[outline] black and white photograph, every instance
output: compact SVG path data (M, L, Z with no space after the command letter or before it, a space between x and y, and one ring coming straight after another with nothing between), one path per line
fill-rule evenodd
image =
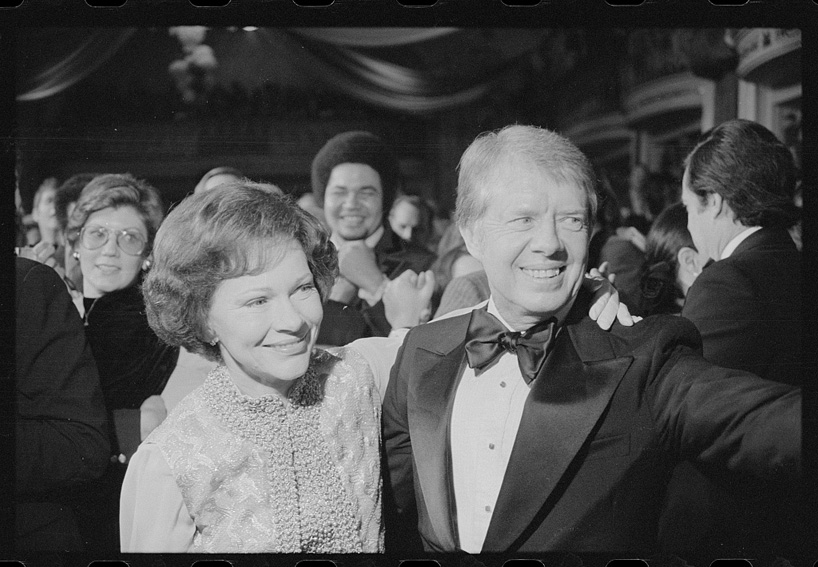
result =
M804 202L815 200L809 145L802 42L815 46L810 28L753 26L500 26L496 25L338 26L168 25L159 17L154 25L44 25L13 30L13 130L15 199L14 422L13 560L57 556L141 560L157 553L176 562L254 554L389 564L397 558L496 564L513 557L569 566L616 558L640 558L664 565L707 565L719 558L755 558L759 565L810 565L817 559L804 442L802 410L813 322L805 246Z

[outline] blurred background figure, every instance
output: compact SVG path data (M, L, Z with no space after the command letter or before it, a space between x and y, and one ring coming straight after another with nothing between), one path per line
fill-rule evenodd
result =
M194 190L194 194L205 191L222 184L239 181L245 178L245 175L239 170L233 167L227 166L220 166L209 170L203 175Z
M33 232L29 236L29 244L32 245L41 242L45 242L56 244L58 237L58 227L54 203L55 195L58 183L56 178L50 177L42 182L34 197L31 215L31 220L37 225L37 232L36 237Z
M483 269L482 264L468 252L463 238L457 225L453 223L449 225L440 240L437 251L437 259L432 268L436 279L436 283L440 289L444 289L452 279Z
M327 224L323 209L316 198L315 194L311 191L307 191L300 196L297 200L298 206L310 213L320 221L325 228L329 228Z
M16 390L15 448L15 549L18 553L62 551L77 552L86 551L74 507L88 488L87 483L102 476L109 464L110 450L106 413L96 367L79 317L63 282L53 269L35 261L18 257L15 261L16 273L15 380Z
M768 380L801 386L803 382L803 328L801 256L787 230L798 220L799 212L793 202L798 174L790 151L768 128L748 120L732 119L703 134L686 159L681 198L686 208L688 229L698 253L712 260L688 289L681 315L694 323L701 334L704 357L710 362L726 368L749 371ZM716 484L692 467L676 468L668 490L668 502L660 524L661 536L668 546L746 557L761 551L781 554L797 548L810 538L802 530L807 517L800 507L804 500L799 486L772 487L763 482L738 485L728 479Z
M81 294L82 286L82 273L79 263L73 256L73 250L67 244L66 231L69 217L73 211L83 189L88 183L99 174L93 173L81 173L72 176L67 179L57 188L54 201L56 215L60 236L60 243L55 252L55 259L57 263L63 270L64 278L72 291Z
M653 218L648 200L648 195L650 187L649 179L651 174L647 166L641 163L637 163L633 167L630 174L628 186L628 201L622 209L622 220L621 224L627 226L633 226L643 234L646 234Z
M164 419L166 411L160 395L177 362L180 349L163 344L148 325L140 285L143 274L149 267L152 243L164 215L161 198L155 188L127 174L105 174L97 177L84 188L69 218L68 227L69 242L82 270L83 314L85 329L98 370L105 403L113 429L111 438L112 460L104 477L99 481L95 499L87 501L83 517L90 549L104 553L118 551L118 513L119 493L128 460L141 440Z
M687 292L704 267L709 258L697 251L687 227L687 213L683 203L675 203L662 212L654 221L646 239L645 261L640 271L640 294L639 303L633 305L631 309L633 313L642 316L658 314L676 314L681 312Z
M423 199L415 195L398 195L389 213L389 222L393 232L399 236L403 241L412 242L429 250L433 238L433 210Z

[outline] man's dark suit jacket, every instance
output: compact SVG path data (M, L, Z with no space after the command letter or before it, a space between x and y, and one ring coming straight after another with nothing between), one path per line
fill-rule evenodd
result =
M703 465L749 475L798 476L800 468L800 390L740 372L715 367L700 357L700 337L691 323L677 316L655 316L629 328L615 325L611 332L602 331L587 315L588 305L586 298L575 305L529 395L483 548L485 552L526 553L562 550L585 552L648 553L656 550L656 528L665 486L673 464L687 458ZM387 534L406 529L416 521L425 550L437 553L459 550L452 479L449 427L454 396L465 361L465 343L469 313L416 327L407 336L394 365L383 408L385 452L388 461Z
M690 288L681 314L694 323L702 336L704 358L716 364L730 368L746 370L771 380L796 385L802 385L802 276L800 255L787 230L761 229L744 240L728 258L713 263L702 272Z
M787 230L766 228L755 232L743 241L728 258L710 264L698 277L688 292L682 314L694 323L702 336L704 358L723 367L753 372L767 380L802 386L802 276L800 255ZM799 532L803 519L797 515L795 503L801 500L795 486L786 491L752 487L748 488L714 483L685 463L675 473L669 488L667 510L662 519L662 539L666 548L706 546L716 552L744 557L763 551L783 553L808 536Z
M63 281L51 267L26 259L16 257L16 324L15 350L16 388L15 459L16 527L15 542L17 551L82 551L83 544L72 505L74 493L87 482L101 476L108 465L110 454L105 408L96 366L83 330L82 322Z
M386 318L382 301L371 307L366 301L357 298L349 305L330 300L324 305L324 314L317 341L321 345L343 346L360 338L376 336L387 336L392 328ZM394 279L407 270L412 270L418 273L429 269L435 258L433 253L415 244L403 241L386 226L383 235L376 245L374 249L379 268L389 279Z

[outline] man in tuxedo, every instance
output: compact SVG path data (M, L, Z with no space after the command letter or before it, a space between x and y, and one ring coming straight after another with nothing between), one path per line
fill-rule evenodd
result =
M405 555L409 550L399 545L417 533L426 551L529 553L562 550L579 552L650 553L656 550L657 523L666 482L675 463L683 459L740 476L790 478L800 475L800 389L714 366L702 358L700 337L692 323L677 316L654 316L630 327L616 325L606 333L588 317L588 296L581 288L596 207L594 177L588 159L568 140L546 129L516 125L479 136L461 157L457 201L457 219L470 253L483 262L492 294L486 304L470 312L416 327L408 333L395 362L383 406L387 479L386 508L387 534L401 534L387 550Z
M686 159L681 198L687 210L688 228L697 249L713 259L690 287L681 315L693 322L702 336L703 354L708 361L721 366L751 372L769 380L802 386L802 275L800 254L787 230L797 222L798 210L794 203L796 168L790 150L770 131L756 122L738 119L724 122L703 137ZM759 549L774 550L785 548L806 535L797 529L803 520L793 514L792 502L800 497L769 488L750 487L737 492L732 486L717 486L687 464L679 467L669 488L668 508L662 520L662 539L668 547L703 545L746 557ZM680 530L680 524L696 517L696 529Z
M434 260L434 254L418 245L403 240L393 233L388 223L383 222L384 212L390 210L399 185L398 161L389 147L376 135L363 131L352 131L339 134L329 140L314 158L312 165L312 188L318 202L322 204L326 222L331 232L331 239L338 249L340 275L332 289L324 309L324 317L318 340L319 344L341 346L361 337L385 336L391 331L385 316L381 298L387 282L407 270L419 273L428 269Z

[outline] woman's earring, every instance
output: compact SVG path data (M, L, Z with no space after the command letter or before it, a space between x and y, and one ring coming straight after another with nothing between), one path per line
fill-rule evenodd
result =
M149 260L145 260L143 263L142 269L143 271L147 271L150 267L151 265L151 261Z
M216 346L216 345L219 341L218 337L214 337L210 342L209 344L212 346Z
M80 259L80 255L78 251L74 251L72 254L72 256L75 260L79 260Z

